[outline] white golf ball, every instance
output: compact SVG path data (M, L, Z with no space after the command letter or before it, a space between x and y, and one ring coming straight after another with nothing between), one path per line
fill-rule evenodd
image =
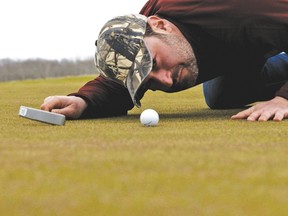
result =
M140 120L141 124L143 124L145 126L156 126L158 124L159 120L159 116L157 112L155 110L151 109L147 109L143 111L140 116Z

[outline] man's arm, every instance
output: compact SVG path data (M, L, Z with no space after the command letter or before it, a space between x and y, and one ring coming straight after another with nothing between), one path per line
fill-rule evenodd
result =
M67 96L51 96L45 99L44 103L41 105L41 109L59 113L64 115L69 118L75 119L80 118L95 118L117 116L123 115L127 115L128 110L132 109L134 106L128 91L125 87L101 75L95 79L90 81L80 88L78 92L70 94Z

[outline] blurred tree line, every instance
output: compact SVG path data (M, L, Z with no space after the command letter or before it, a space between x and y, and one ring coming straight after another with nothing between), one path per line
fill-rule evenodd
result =
M51 77L72 76L88 74L99 74L95 67L93 59L77 60L69 60L65 59L61 60L54 60L34 59L22 60L2 59L0 62L0 82L14 80L34 79Z

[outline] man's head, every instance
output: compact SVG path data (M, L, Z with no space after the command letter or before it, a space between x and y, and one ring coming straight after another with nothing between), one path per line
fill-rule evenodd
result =
M106 76L126 86L135 105L140 106L140 102L137 96L137 92L140 86L147 89L160 90L167 92L173 92L182 90L193 86L197 77L198 69L193 51L191 46L179 30L173 23L155 16L147 17L140 15L127 15L123 16L119 16L107 22L101 30L96 44L97 48L95 55L95 62L101 73Z

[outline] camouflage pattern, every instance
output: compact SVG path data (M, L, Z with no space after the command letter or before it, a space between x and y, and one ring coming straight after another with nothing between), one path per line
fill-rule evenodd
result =
M97 42L96 40L95 64L102 74L123 85L127 88L135 105L139 107L141 106L139 99L137 97L137 91L143 81L151 71L153 63L152 58L143 40L146 29L147 21L147 17L137 14L129 14L131 15L119 16L114 18L106 23L101 30Z

